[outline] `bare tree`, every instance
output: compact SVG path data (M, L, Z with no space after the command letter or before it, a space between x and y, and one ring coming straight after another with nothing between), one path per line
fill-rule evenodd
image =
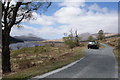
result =
M16 4L11 4L11 1L9 2L4 1L0 4L2 4L2 69L3 73L11 72L10 57L9 43L10 44L9 38L11 30L11 28L14 26L12 25L17 25L15 26L20 27L20 25L19 25L22 20L25 19L31 19L32 15L32 12L35 11L39 10L41 13L43 9L47 9L51 4L51 2L26 2L22 0L21 1L20 3L20 1L15 3Z
M79 46L79 39L78 34L76 29L75 34L76 46Z
M104 31L103 30L99 30L97 38L99 39L97 40L103 40L104 38Z
M88 41L93 41L94 40L93 36L89 36L88 39Z
M78 35L77 30L73 33L72 28L70 31L70 34L68 34L64 33L65 37L63 37L63 39L65 44L68 45L69 48L73 48L79 46L79 39L80 39Z

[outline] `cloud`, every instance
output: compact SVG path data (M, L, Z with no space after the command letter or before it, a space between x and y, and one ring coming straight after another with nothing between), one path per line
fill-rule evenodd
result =
M59 21L57 22L61 24L65 24L69 25L69 27L68 25L69 29L77 29L80 33L85 32L95 33L96 32L100 29L102 29L106 31L107 32L117 33L118 21L118 17L117 12L108 11L108 9L104 7L105 8L101 8L96 4L95 4L88 6L86 5L88 9L77 8L79 7L77 6L68 6L68 5L64 7L63 7L57 11L54 15L56 16L56 21Z
M84 0L63 0L65 1L59 4L59 5L63 7L76 7L85 6L84 2L86 1Z
M99 12L104 12L102 13L108 12L108 9L106 8L100 8L95 2L93 5L89 6L89 10L91 10Z
M53 22L54 18L53 17L44 15L36 14L38 13L34 12L32 13L33 17L32 18L34 19L32 19L28 21L29 20L25 20L22 22L27 22L31 24L37 24L45 26L53 25L54 24L54 20Z
M37 20L30 20L29 23L34 24L42 25L44 27L37 27L28 26L24 25L24 29L21 30L23 31L18 31L18 29L14 28L12 30L12 35L19 34L19 35L28 34L34 32L34 34L39 36L45 38L53 39L60 38L64 35L62 34L68 32L72 29L74 30L78 30L79 34L87 32L92 33L96 33L101 29L105 31L103 32L117 33L118 31L118 16L117 12L110 11L107 7L101 8L99 5L95 4L89 6L82 2L66 2L66 1L62 3L58 3L60 4L58 5L62 7L56 11L52 16L42 15L40 15L34 12L33 15L36 19ZM59 25L60 24L62 25ZM13 34L14 33L16 34Z

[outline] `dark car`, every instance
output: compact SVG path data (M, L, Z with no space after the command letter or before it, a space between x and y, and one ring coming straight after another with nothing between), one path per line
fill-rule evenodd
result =
M99 43L96 41L92 41L88 43L88 49L99 49Z

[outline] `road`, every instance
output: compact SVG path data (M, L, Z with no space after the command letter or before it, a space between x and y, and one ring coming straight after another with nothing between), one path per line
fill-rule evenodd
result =
M107 45L103 44L101 44L105 46L105 48L95 49L86 49L86 54L85 58L84 58L75 64L65 69L53 74L47 76L44 78L118 78L118 73L117 62L113 53L113 48Z

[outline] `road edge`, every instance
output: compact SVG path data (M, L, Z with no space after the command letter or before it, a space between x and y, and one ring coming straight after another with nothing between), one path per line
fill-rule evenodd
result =
M62 67L63 68L59 68L55 70L49 72L38 76L33 77L33 78L27 80L39 80L40 78L44 78L55 73L59 72L72 66L78 62L84 59L86 57L84 57L80 59L71 63L67 65Z

